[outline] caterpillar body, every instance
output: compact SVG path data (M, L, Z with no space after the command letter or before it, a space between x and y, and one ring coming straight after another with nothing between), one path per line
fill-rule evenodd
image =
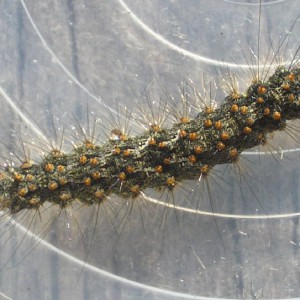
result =
M215 110L209 107L193 120L182 118L181 122L168 129L162 128L158 125L153 125L149 131L143 135L131 138L120 132L116 132L116 140L99 146L87 140L84 144L75 148L72 152L67 154L54 150L38 164L33 164L29 161L25 161L22 165L16 168L9 168L1 174L0 189L2 209L8 208L12 214L24 209L37 208L47 200L59 204L62 208L75 199L87 204L95 204L102 200L111 193L119 194L123 197L136 196L143 190L147 188L166 188L173 189L178 181L194 179L201 175L207 175L210 169L215 165L229 163L235 161L243 150L253 147L265 142L267 133L277 130L284 130L287 120L299 118L300 112L300 70L296 67L289 69L280 66L266 82L254 82L244 94L234 94L227 96L221 107Z

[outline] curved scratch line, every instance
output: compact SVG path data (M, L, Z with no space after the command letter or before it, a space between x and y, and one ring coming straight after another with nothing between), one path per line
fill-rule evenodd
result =
M256 152L246 151L241 153L244 155L250 156L253 155L278 155L282 156L283 154L288 153L299 152L300 150L300 148L293 148L295 149L290 149L274 151L262 152Z
M118 0L119 4L124 8L131 17L135 23L139 25L145 32L149 34L155 39L169 48L183 55L191 58L196 61L199 61L210 64L220 67L228 67L236 69L249 69L250 67L249 65L232 63L211 59L205 57L184 49L172 43L168 40L154 31L140 19L137 16L127 5L123 0ZM257 66L260 68L270 67L268 65L264 65L262 66Z
M282 219L287 218L298 217L300 216L300 212L292 213L279 214L267 215L257 215L235 214L228 214L213 212L203 211L184 207L176 205L170 203L162 202L148 196L142 192L141 191L142 196L148 201L152 203L171 208L181 211L200 215L210 216L223 218L238 219L254 219L258 220L267 219Z
M54 60L74 83L78 86L87 94L93 99L97 102L104 106L104 107L112 112L112 113L117 114L117 112L113 109L108 106L98 97L92 93L80 82L78 80L65 66L62 62L48 45L46 41L37 27L34 21L31 16L29 11L24 1L25 0L20 0L21 4L22 5L27 17L31 24L35 32L39 38L47 52L51 55Z
M11 300L13 299L9 297L4 294L5 293L0 292L0 296L1 296L5 299Z
M154 293L159 293L164 295L176 297L176 298L193 299L206 300L204 299L218 300L219 298L204 297L200 296L185 294L168 290L155 287L144 284L137 282L118 276L107 271L101 269L89 264L88 263L77 258L61 250L51 244L40 238L36 235L23 226L18 223L10 217L8 222L10 222L24 233L32 238L39 243L60 256L79 266L84 268L95 273L119 282L133 286L137 288L146 290L150 291ZM228 298L226 299L223 300L234 300ZM0 216L3 215L0 211Z
M36 241L44 246L48 249L56 253L60 256L65 258L71 262L76 264L83 268L110 279L115 280L122 283L142 289L157 293L163 294L179 298L190 299L213 299L217 300L217 298L213 298L203 297L181 293L159 288L151 286L121 277L107 271L101 269L92 265L73 256L61 250L49 243L42 239L14 220L10 216L9 222L15 226L20 230L31 238L32 238ZM0 216L3 215L1 212Z
M280 3L286 1L284 0L275 0L271 2L264 3L260 2L254 3L248 3L240 2L236 0L224 0L224 2L232 4L235 4L249 6L257 6L261 5L262 6L266 5L266 6L268 5Z
M0 93L13 110L23 121L29 125L31 129L35 132L38 137L42 139L46 142L48 143L48 140L46 136L40 131L36 125L29 120L29 119L14 102L3 89L0 85Z

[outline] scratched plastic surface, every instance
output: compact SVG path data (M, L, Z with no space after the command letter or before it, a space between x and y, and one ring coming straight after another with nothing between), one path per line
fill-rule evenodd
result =
M272 155L254 150L245 153L238 166L216 167L208 185L201 182L184 183L171 197L146 190L146 199L128 203L112 196L110 204L97 209L75 205L61 212L51 206L40 213L26 213L13 220L6 218L1 222L0 251L0 299L182 299L223 298L230 299L295 298L300 296L299 275L300 252L299 247L299 179L300 172L298 144L283 133L272 137ZM1 151L16 150L15 138L38 145L45 144L42 136L32 128L46 129L49 140L64 127L77 126L76 120L86 128L87 111L101 120L108 116L117 121L116 103L132 108L146 103L145 91L152 91L156 100L165 88L175 96L179 82L189 77L201 88L201 82L214 77L217 85L230 78L226 73L236 73L242 89L252 76L248 65L256 64L255 56L260 56L262 66L265 58L274 53L289 61L300 43L299 6L298 1L263 1L259 31L259 1L167 1L115 0L61 1L5 0L0 2L0 89ZM140 131L142 127L131 117L132 133ZM218 101L222 102L222 88L216 90ZM35 147L30 154L40 153L40 147ZM66 149L70 132L66 131ZM282 41L284 46L276 53ZM170 203L170 208L161 204Z

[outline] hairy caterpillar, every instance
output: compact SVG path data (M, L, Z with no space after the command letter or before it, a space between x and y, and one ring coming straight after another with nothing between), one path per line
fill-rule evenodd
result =
M1 196L0 203L2 209L9 209L12 214L24 209L37 208L46 201L56 203L63 207L76 199L85 204L96 204L112 193L118 194L124 197L137 197L142 190L149 188L174 188L177 181L194 179L202 175L207 175L210 169L216 165L228 163L235 161L243 150L265 143L267 133L284 129L287 120L299 118L300 112L300 72L298 68L287 68L279 67L271 77L265 82L255 82L244 95L234 94L227 96L225 101L220 108L215 110L209 107L193 120L182 117L181 122L168 129L161 128L158 124L153 124L149 132L131 139L119 131L114 131L115 139L102 146L96 145L88 140L81 146L76 147L71 153L65 154L56 149L44 158L40 164L34 164L29 161L24 161L20 167L9 168L1 174L0 189Z
M238 274L237 269L242 266L246 269L245 262L248 257L241 258L242 262L230 259L230 254L226 255L219 249L223 247L220 244L220 236L213 236L217 230L214 225L213 219L208 220L204 216L200 222L199 218L195 227L191 226L180 226L185 222L189 222L185 219L180 220L184 217L179 212L177 216L179 218L178 223L180 225L173 227L177 229L170 228L176 224L172 222L172 218L168 217L169 224L167 221L163 226L163 229L166 234L164 238L164 251L166 260L163 259L156 264L150 270L145 267L141 269L145 270L142 281L147 282L151 285L160 286L160 287L167 286L167 289L175 289L179 280L173 280L176 282L171 282L170 278L171 278L170 274L177 271L182 276L179 284L180 286L176 288L177 291L184 291L191 294L208 295L221 295L230 297L229 291L227 294L221 289L216 293L211 292L209 291L205 292L203 287L211 286L212 291L216 286L217 282L221 282L225 278L219 278L212 283L208 274L212 275L213 271L205 271L212 267L214 259L219 267L215 268L220 270L220 266L223 262L224 267L232 277L228 276L228 277L237 279L228 280L227 285L231 287L236 284L238 292L234 292L237 297L241 297L241 290L245 290L245 297L252 293L252 287L250 287L250 283L246 279L248 274L257 274L256 270L251 273L248 268L248 272ZM124 228L127 231L131 231L132 239L127 241L125 244L122 240L118 246L120 250L112 252L117 256L115 266L109 266L109 254L103 246L103 240L106 244L110 243L112 233L102 236L100 240L100 244L92 250L89 256L94 264L99 260L98 266L107 270L114 270L113 273L122 275L127 278L135 279L139 277L139 273L136 271L138 265L142 266L149 265L150 268L151 263L148 262L155 256L152 251L157 251L149 241L156 239L151 234L147 236L145 243L149 247L142 247L147 249L142 251L137 246L127 247L125 246L131 242L136 243L136 240L133 238L136 233L136 236L140 236L143 234L138 234L138 229L142 226L132 216L139 215L139 211L134 207L132 212L131 219L133 226ZM248 254L251 252L251 243L253 245L254 238L250 238L249 228L242 222L235 225L238 227L234 230L234 222L218 221L221 233L225 244L225 248L231 252L232 248L236 255L241 251L238 247L234 248L228 241L227 243L226 237L232 237L231 241L236 241L239 235L244 236L248 239L249 243L247 244ZM182 230L187 244L191 246L188 250L178 243L176 243L176 247L172 247L172 244L167 243L172 239L172 235L176 239L174 231L177 231ZM37 219L32 219L32 214L25 214L29 220L35 224L28 227L31 228L39 225L38 215L38 211L34 211ZM188 277L184 275L186 269L187 273L192 273L194 274L199 272L204 275L198 277L194 276L195 280L192 282ZM143 217L143 221L144 225L149 232L153 229L146 217ZM273 231L266 229L264 231L268 238L273 235ZM109 226L103 222L101 224L101 231L104 232ZM213 198L214 205L218 205L218 203L225 201L222 199ZM66 213L62 213L64 221L65 220L71 217ZM261 289L255 281L253 289L253 295L256 288ZM277 224L273 224L274 230L277 229L277 233L280 232L280 227L279 230ZM197 234L191 232L189 228L197 228ZM125 270L132 270L137 274L127 274ZM65 235L62 239L62 244L69 239ZM161 222L161 217L155 217L155 222ZM33 280L34 286L38 286L38 280ZM259 170L258 165L258 158L255 164L255 168ZM276 262L273 266L270 263L270 268L277 268ZM110 93L113 88L111 86L106 88ZM205 268L202 267L197 257L202 261ZM190 266L193 264L198 264L199 268ZM288 295L295 295L296 292L291 291ZM79 208L78 213L82 212L85 208ZM59 223L54 228L55 230L59 230ZM40 215L42 219L46 218L44 213ZM70 231L63 227L63 231L68 233ZM102 221L103 214L100 214L99 220ZM75 232L73 223L73 231L80 236L80 232ZM30 12L33 13L33 7L29 7ZM57 79L54 87L53 85L53 91L57 86ZM258 223L260 221L251 221L254 227L254 223ZM222 184L222 181L217 181L218 186ZM255 232L256 236L260 236L260 232ZM153 279L153 274L157 274L157 278ZM29 111L32 112L31 107L29 103ZM262 185L265 186L267 183L263 181ZM121 270L121 266L125 266L124 270ZM162 284L157 284L160 280L162 280ZM95 285L99 284L99 280L96 281ZM12 123L16 123L17 121L13 119ZM263 203L264 208L269 202L268 203ZM281 294L287 293L285 289ZM127 206L127 201L122 202ZM131 220L126 220L126 225ZM189 254L189 259L184 259ZM244 286L243 286L241 277L244 281ZM278 172L275 164L274 169ZM80 223L84 224L85 222L81 220ZM124 238L129 235L123 234ZM273 187L275 194L277 190ZM226 183L227 185L231 183L231 181ZM136 200L135 205L139 205ZM20 242L23 237L19 237ZM179 240L183 243L183 238ZM178 255L174 255L175 250ZM289 265L286 261L285 266ZM66 276L61 275L67 280ZM76 60L74 56L73 63ZM192 200L198 200L198 197ZM28 278L28 287L30 282ZM228 289L224 283L225 289ZM116 200L112 199L111 203ZM224 180L228 180L227 176ZM243 229L243 225L247 227ZM202 233L206 230L206 234ZM241 230L242 234L238 234ZM266 256L270 252L266 252ZM7 253L8 257L11 253ZM130 264L130 260L132 264L132 268ZM31 264L31 268L35 267ZM175 269L177 265L179 269ZM39 73L44 75L44 72ZM53 99L48 102L53 102ZM239 275L239 278L234 276ZM235 201L233 198L231 202ZM217 212L221 210L216 209ZM208 247L204 246L210 244ZM31 269L28 267L27 271ZM257 249L258 245L254 248ZM73 94L76 94L75 90ZM174 195L177 192L176 189ZM227 235L225 234L227 229ZM208 241L212 239L212 242ZM200 251L201 255L198 255ZM252 258L252 264L253 262L253 256ZM257 173L255 176L258 177ZM82 228L83 225L79 226ZM93 109L98 112L98 110ZM198 172L197 179L199 174ZM178 202L175 202L176 205ZM233 267L236 266L236 269ZM255 202L254 198L253 202Z

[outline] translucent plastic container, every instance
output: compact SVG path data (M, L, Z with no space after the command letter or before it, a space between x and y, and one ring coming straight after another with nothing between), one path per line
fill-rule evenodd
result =
M1 223L0 250L0 295L4 299L219 299L296 298L300 296L299 275L300 252L299 247L299 178L300 170L298 144L299 139L298 122L293 121L289 131L271 135L269 146L244 152L238 165L215 167L209 180L181 183L172 195L146 190L144 199L127 200L111 197L107 203L99 208L74 205L62 211L55 207L47 207L39 213L35 211L22 214L13 219L5 217ZM1 142L1 154L22 153L20 140L31 145L30 156L37 159L47 143L43 137L59 143L62 134L65 140L64 151L70 149L77 128L87 128L88 119L94 116L102 121L122 123L126 113L117 107L123 105L136 112L129 121L132 135L143 131L142 126L135 119L139 107L144 108L150 98L155 112L162 110L161 97L166 99L168 92L178 99L180 82L192 80L198 91L211 93L219 104L223 102L225 85L235 77L243 91L258 71L257 56L260 60L260 77L265 76L268 64L275 65L280 61L290 62L300 43L299 4L298 0L282 1L262 1L261 9L258 1L204 1L147 1L127 0L49 1L2 1L0 5L0 42Z

